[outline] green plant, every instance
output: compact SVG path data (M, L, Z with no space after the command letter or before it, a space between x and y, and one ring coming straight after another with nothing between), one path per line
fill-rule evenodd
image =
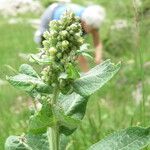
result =
M29 120L29 125L27 133L20 136L11 136L7 138L5 145L5 150L17 150L21 149L28 150L52 150L65 149L61 142L65 140L67 136L71 135L76 129L84 116L89 97L102 87L106 82L110 80L120 67L120 63L116 65L112 64L109 59L93 68L85 74L80 74L77 68L77 59L80 54L85 54L87 46L84 43L82 36L81 26L77 17L72 13L67 12L61 19L60 21L52 21L50 24L50 32L46 32L44 36L46 40L43 43L44 46L39 53L35 55L31 55L31 61L37 63L41 66L42 70L39 74L28 64L24 64L20 66L18 74L14 76L7 77L7 80L14 86L27 92L33 99L34 102L36 100L43 105L40 109L35 108L32 112L32 114ZM133 127L114 134L89 148L94 150L99 149L130 149L129 145L133 146L131 150L143 148L150 140L150 133L148 128Z

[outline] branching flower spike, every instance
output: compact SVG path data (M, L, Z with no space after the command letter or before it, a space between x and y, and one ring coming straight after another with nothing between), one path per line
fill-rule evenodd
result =
M71 88L69 85L71 85L70 83L75 79L79 77L79 73L74 74L76 75L71 75L72 69L77 71L76 68L77 52L83 44L82 29L79 20L79 18L75 16L75 14L70 12L66 12L61 18L59 21L54 20L50 22L50 32L45 32L44 37L46 40L42 42L44 47L43 49L45 53L42 57L45 58L49 58L50 60L50 64L45 67L42 72L41 71L43 81L51 85L57 85L63 93L68 93ZM66 87L65 91L64 87Z

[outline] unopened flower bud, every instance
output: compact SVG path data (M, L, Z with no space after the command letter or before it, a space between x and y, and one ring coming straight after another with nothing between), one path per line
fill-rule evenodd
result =
M45 31L43 35L43 36L45 39L49 39L50 35L51 34L47 31Z
M81 46L83 44L84 40L81 36L80 39L79 37L77 41Z
M53 47L52 46L49 50L50 55L52 55L52 56L58 51Z
M68 36L68 32L66 30L62 30L64 31L61 31L60 35L64 37L67 37Z
M73 32L75 31L71 30L68 32L72 35L75 33Z
M56 31L52 30L50 32L50 36L57 37L58 33Z
M76 31L78 28L79 27L75 24L73 24L70 26L71 30Z
M74 35L76 39L79 39L81 37L80 33L77 33Z
M68 48L69 44L70 43L66 40L65 39L62 43L62 48Z
M60 52L57 54L57 58L59 58L59 60L62 56L62 54Z

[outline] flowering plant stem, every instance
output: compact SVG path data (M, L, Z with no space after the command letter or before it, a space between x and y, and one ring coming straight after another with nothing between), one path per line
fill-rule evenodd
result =
M59 135L57 125L56 127L52 127L48 128L48 139L49 143L50 147L49 145L49 150L59 150Z
M57 122L55 125L55 126L48 128L48 132L47 130L48 134L48 138L49 144L50 145L49 150L59 150L59 131L57 126ZM57 87L58 86L55 86L52 100L52 105L53 107L56 103L60 92L59 91ZM54 118L54 122L56 122L55 116ZM54 110L53 113L54 115Z

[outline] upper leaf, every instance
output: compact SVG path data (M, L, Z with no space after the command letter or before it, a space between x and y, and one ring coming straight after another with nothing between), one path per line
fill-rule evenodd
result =
M80 77L80 74L79 73L73 64L69 63L68 62L67 69L68 78L72 79L76 79Z
M75 93L73 93L69 95L60 95L57 105L58 106L62 109L60 110L63 111L63 115L62 119L63 118L60 128L60 132L66 135L68 135L72 133L73 133L78 126L80 122L84 116L86 108L86 106L88 98L85 98L74 92ZM69 121L67 124L66 121L69 120ZM61 115L60 116L61 118Z
M27 64L22 64L19 69L19 71L21 74L25 74L31 76L39 78L38 74L37 73L33 68L33 67Z
M132 127L125 129L118 132L114 133L111 135L105 138L99 142L91 146L88 150L139 150L147 146L150 142L150 128L135 127Z
M106 60L106 61L100 64L93 68L82 76L82 77L74 81L73 88L74 86L74 91L79 94L85 97L88 96L89 96L98 90L114 76L114 74L116 74L120 68L120 63L119 63L115 65L110 62L110 60Z
M82 117L81 113L82 114L85 110L83 109L85 108L84 105L86 105L87 101L88 98L85 98L74 92L72 94L68 95L63 95L61 94L58 101L58 105L62 108L65 114L71 116L76 114L77 113L78 113L78 117L76 118L81 119ZM82 105L82 110L81 108Z
M80 122L80 120L76 118L70 117L72 116L65 115L63 109L56 107L54 109L54 114L56 118L57 122L60 127L62 127L62 126L68 129L68 130L72 130L76 129Z
M120 66L119 64L115 65L114 65L108 60L106 61L100 65L98 65L92 69L90 71L80 78L76 80L75 81L73 85L74 89L77 93L75 93L75 92L69 95L60 95L57 105L63 110L65 116L68 116L73 119L78 120L82 120L82 119L84 116L86 108L86 105L88 100L88 96L89 96L99 89L101 87L110 79L111 79L114 74L119 70ZM65 134L68 135L72 133L77 127L77 125L75 125L72 129L67 126L65 124L61 126L60 131Z
M12 76L6 78L13 86L17 88L25 91L31 93L32 91L35 92L50 93L51 89L51 88L44 83L41 79L37 78L24 74L19 74L17 75L12 77Z
M41 58L37 55L33 54L31 55L31 59L32 59L36 62L41 65L46 65L51 63L51 62L50 58L46 57L47 58Z

